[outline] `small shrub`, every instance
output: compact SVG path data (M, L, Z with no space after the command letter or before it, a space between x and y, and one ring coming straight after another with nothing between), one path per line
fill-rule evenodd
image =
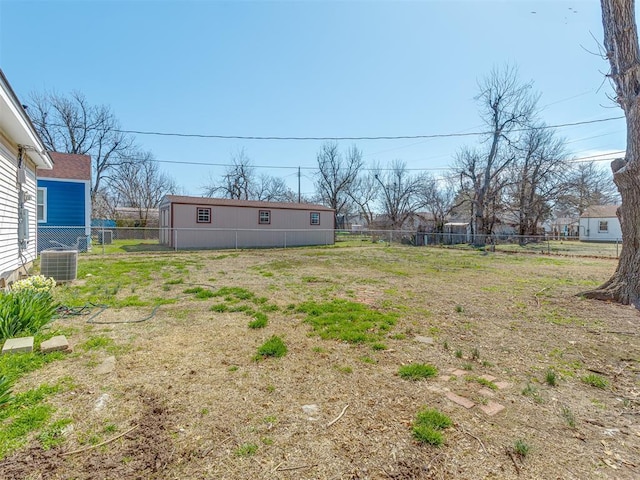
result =
M548 385L553 386L557 386L558 382L558 380L556 372L552 369L548 369L546 372L545 377L545 381Z
M437 375L438 371L436 367L428 364L423 364L418 363L414 364L404 365L399 368L398 373L400 377L405 379L412 380L417 380L432 377Z
M463 313L464 311L464 309L462 305L456 305L455 310L458 313Z
M43 327L53 319L56 313L57 305L53 300L51 294L47 291L43 291L25 288L15 291L11 291L7 293L0 292L0 339L4 339L14 337L20 334L35 334Z
M476 347L474 347L471 353L471 359L474 360L478 360L480 357L479 349Z
M605 389L608 387L608 383L606 379L598 375L594 374L590 374L582 377L582 381L587 384L600 389Z
M51 293L56 285L55 279L50 277L48 278L43 275L36 275L14 282L11 287L11 291L15 292L24 291L32 291L36 293Z
M248 327L252 329L257 329L266 327L268 323L268 319L265 313L257 312L253 314L254 320L253 320L248 323Z
M463 353L461 349L457 349L455 352L456 359L457 358L463 358Z
M514 447L513 452L517 455L522 459L523 459L528 455L530 451L530 447L524 440L520 439L514 443Z
M285 344L281 338L274 335L266 341L263 345L258 348L256 359L264 358L269 357L281 357L285 356L287 352L287 348Z

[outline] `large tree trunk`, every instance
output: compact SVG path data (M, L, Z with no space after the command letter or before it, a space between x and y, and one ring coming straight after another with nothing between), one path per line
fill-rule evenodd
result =
M611 165L614 180L623 201L617 212L621 224L623 244L618 266L613 276L604 284L597 289L583 294L589 298L614 301L624 304L631 304L640 309L640 132L640 62L634 0L601 0L604 31L604 44L611 67L611 78L616 90L616 99L625 113L627 125L627 146L625 158L613 161Z

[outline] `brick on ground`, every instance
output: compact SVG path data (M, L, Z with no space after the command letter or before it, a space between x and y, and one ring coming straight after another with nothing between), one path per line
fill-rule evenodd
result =
M31 352L33 351L34 337L33 336L29 337L12 338L7 340L6 341L2 349L2 354L9 353L20 353Z
M65 335L59 335L53 337L48 340L41 342L40 348L41 352L46 353L56 351L69 351L71 350L68 342Z
M463 370L459 369L457 369L453 371L452 374L457 377L463 377L468 374L468 371Z
M499 381L501 382L495 382L495 386L496 385L498 389L503 390L509 387L510 387L511 384L509 382L503 381Z
M491 397L495 396L495 394L492 390L483 387L479 390L478 391L479 394L485 397Z
M447 398L453 402L464 407L464 408L468 409L472 408L475 404L474 402L467 398L458 395L452 392L447 392L446 394L446 398Z
M490 401L485 405L479 405L480 410L481 410L486 414L489 416L492 416L498 413L504 409L506 407L496 402Z

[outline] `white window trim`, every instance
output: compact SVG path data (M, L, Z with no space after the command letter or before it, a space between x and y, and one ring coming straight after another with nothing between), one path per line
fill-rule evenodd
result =
M38 218L38 223L47 223L47 187L37 187L37 189L36 193L38 193L38 191L43 191L42 196L43 204L42 202L43 210L43 217L42 219ZM36 196L36 218L37 216L39 203L38 202L37 194Z
M609 232L608 225L608 221L606 220L599 220L598 228L598 232L601 233L607 233ZM602 229L602 224L604 223L606 227L605 229Z

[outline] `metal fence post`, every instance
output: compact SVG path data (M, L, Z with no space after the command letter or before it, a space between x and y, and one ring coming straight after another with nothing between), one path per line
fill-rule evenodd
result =
M238 250L238 232L239 231L235 230L235 250Z
M618 258L619 254L618 249L618 245L619 239L616 239L616 258Z
M284 246L285 250L287 248L287 244L286 231L284 233Z
M176 229L174 229L174 249L177 253L178 249L178 230Z

